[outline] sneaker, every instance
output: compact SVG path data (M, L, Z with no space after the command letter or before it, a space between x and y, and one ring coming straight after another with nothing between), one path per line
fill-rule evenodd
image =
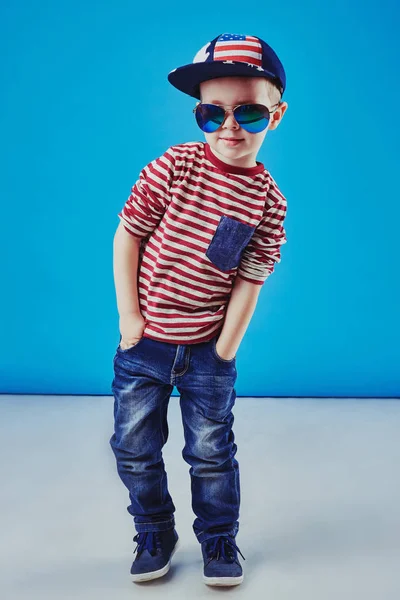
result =
M207 540L201 543L204 565L203 580L207 585L226 586L231 586L240 584L243 580L243 571L237 556L237 550L245 560L239 549L235 544L232 536L220 535Z
M133 582L138 582L150 580L164 576L169 571L172 557L178 548L178 543L179 537L175 528L164 531L140 532L132 540L137 543L134 553L137 551L137 555L132 565L130 573Z

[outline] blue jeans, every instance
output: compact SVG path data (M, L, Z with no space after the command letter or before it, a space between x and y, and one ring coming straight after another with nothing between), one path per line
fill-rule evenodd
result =
M112 384L114 399L114 433L109 441L116 458L118 475L129 491L130 505L126 508L133 517L137 532L166 530L175 527L175 507L168 490L162 450L168 438L167 408L175 384L179 392L185 444L181 455L190 466L192 508L195 515L193 529L199 543L221 534L236 536L240 525L238 521L240 498L239 465L234 457L237 450L232 429L234 418L232 411L236 397L234 386L237 377L236 358L225 360L216 353L218 334L208 342L187 345L173 344L142 337L133 347L123 350L118 346L114 360L114 378Z

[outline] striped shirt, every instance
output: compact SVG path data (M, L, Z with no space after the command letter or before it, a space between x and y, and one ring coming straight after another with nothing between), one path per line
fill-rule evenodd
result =
M129 233L141 239L138 268L138 295L140 310L145 320L144 337L175 344L191 344L209 341L222 328L234 281L236 276L257 285L262 285L280 261L280 248L287 240L283 225L287 204L276 183L262 163L246 168L229 165L216 157L207 143L198 141L174 145L143 168L126 202L118 216Z

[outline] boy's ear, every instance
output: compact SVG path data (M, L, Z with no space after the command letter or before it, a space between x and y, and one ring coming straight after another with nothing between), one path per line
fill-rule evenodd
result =
M268 130L273 130L277 128L283 117L288 107L288 103L283 101L280 105L271 116L271 121L268 127Z

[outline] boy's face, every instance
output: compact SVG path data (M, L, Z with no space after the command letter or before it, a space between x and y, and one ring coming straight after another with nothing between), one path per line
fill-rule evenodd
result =
M213 133L204 133L206 140L214 154L221 160L231 165L241 167L256 167L256 156L263 142L268 130L276 129L284 114L288 105L284 102L278 106L273 104L269 98L267 84L264 78L252 77L239 77L235 76L214 79L200 83L201 102L206 103L219 104L226 108L232 108L236 105L254 103L264 104L271 111L276 110L272 114L267 128L261 132L256 134L248 132L239 125L231 112L226 114L225 122ZM223 138L233 138L242 140L237 144L232 146L224 141Z

